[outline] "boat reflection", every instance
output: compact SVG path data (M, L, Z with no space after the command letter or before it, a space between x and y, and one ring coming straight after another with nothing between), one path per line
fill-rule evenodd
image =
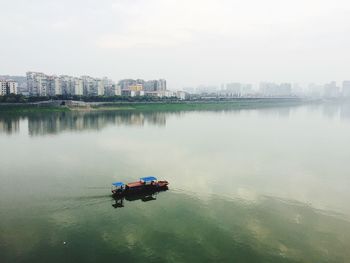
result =
M128 202L140 200L143 202L147 202L150 201L157 200L157 196L160 192L164 192L168 190L168 187L167 187L165 188L164 188L156 190L148 190L141 193L137 193L124 196L120 197L121 196L114 196L113 198L113 202L112 206L115 208L120 208L124 207L124 201L130 201Z

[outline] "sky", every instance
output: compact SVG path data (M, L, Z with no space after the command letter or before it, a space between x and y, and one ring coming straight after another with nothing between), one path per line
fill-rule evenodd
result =
M96 77L106 76L116 80L126 78L167 79L169 88L173 89L201 85L218 85L229 82L239 82L256 83L262 81L317 83L350 79L350 1L345 0L96 0L0 0L0 74L24 75L26 71L38 71L50 74L89 75Z

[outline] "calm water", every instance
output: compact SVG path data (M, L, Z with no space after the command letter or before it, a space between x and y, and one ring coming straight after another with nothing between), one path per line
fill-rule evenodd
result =
M7 262L221 262L350 262L350 105L331 104L280 108L208 112L163 112L151 113L133 112L37 114L24 116L0 116L0 262ZM147 174L170 181L170 190L152 196L142 196L133 201L123 200L124 207L118 207L110 195L110 183L118 180L129 182Z

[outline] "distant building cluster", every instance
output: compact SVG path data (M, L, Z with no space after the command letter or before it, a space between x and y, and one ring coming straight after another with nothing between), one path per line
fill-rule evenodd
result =
M271 82L261 82L259 88L260 94L264 97L288 97L292 96L292 85L289 83L284 83L278 84Z
M165 79L153 80L146 81L142 79L125 79L121 80L117 83L106 77L102 78L95 78L88 76L75 77L64 75L48 75L41 72L27 72L26 77L18 76L13 76L14 80L10 79L12 76L0 76L1 84L1 91L0 95L15 94L21 94L29 96L47 96L66 95L89 96L128 96L132 97L137 96L168 97L176 97L179 99L185 99L187 94L183 91L171 91L167 89L167 84Z
M335 81L334 81L327 83L322 86L314 84L309 84L307 96L317 97L332 98L337 98L341 97L350 98L350 81L343 81L342 86L343 87L339 87Z
M175 97L182 100L186 98L186 93L183 91L172 91L167 89L167 84L165 79L153 80L146 81L142 79L123 79L118 82L118 86L121 91L121 95L126 96L134 97L135 96L142 96L161 97L159 98L166 97Z
M47 75L43 73L39 72L27 72L26 76L27 80L27 87L29 96L45 96L66 95L70 95L101 96L106 95L111 96L116 95L120 95L120 91L113 81L107 78L100 79L87 76L75 77L64 75L57 76L53 75Z
M247 98L251 97L256 98L277 98L300 97L327 98L350 98L350 81L343 81L341 86L337 86L337 82L333 81L322 85L310 84L308 86L304 87L296 83L285 83L263 82L260 83L255 87L251 84L235 82L232 83L222 84L221 87L217 86L207 86L201 85L196 88L192 87L188 87L184 88L184 91L190 94L199 96L204 98L206 97L210 98L214 97L225 98Z
M219 92L220 96L229 97L243 97L250 96L254 94L253 91L252 84L244 84L236 82L232 83L229 83L225 85L223 85L221 90Z
M167 90L166 80L162 79L158 80L153 80L147 81L140 79L123 79L118 82L118 85L120 88L123 96L145 96L167 97L171 97L174 95L171 91Z

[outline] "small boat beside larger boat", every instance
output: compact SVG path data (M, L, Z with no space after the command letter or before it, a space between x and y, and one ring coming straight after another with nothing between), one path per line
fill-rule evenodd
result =
M157 178L153 177L144 177L139 179L139 181L126 184L119 182L112 183L112 194L115 196L123 196L131 194L136 193L151 191L159 191L163 189L167 189L168 183L168 182L164 180L162 181L158 181Z

